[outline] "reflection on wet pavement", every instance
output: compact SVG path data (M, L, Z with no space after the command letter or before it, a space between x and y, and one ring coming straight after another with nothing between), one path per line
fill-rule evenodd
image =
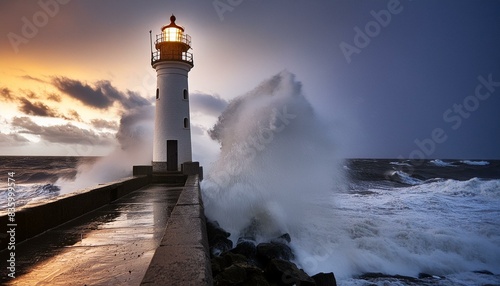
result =
M151 185L132 193L108 205L40 235L16 246L16 279L11 279L5 276L0 278L0 282L10 285L139 285L144 275L153 255L163 236L167 220L178 198L182 188L163 185ZM5 250L0 257L6 257Z

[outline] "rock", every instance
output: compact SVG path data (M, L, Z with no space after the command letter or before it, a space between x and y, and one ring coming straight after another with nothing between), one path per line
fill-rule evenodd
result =
M269 282L282 286L292 285L311 286L315 286L315 281L302 270L297 268L297 267L294 263L284 260L278 259L274 259L270 261L265 270L265 275Z
M242 263L246 263L247 259L246 257L240 254L236 254L229 252L225 253L224 254L222 257L224 259L226 267L235 264Z
M250 260L255 260L257 249L254 241L239 239L237 244L235 248L231 249L232 250L228 251L236 254L240 254L246 257Z
M329 272L331 273L319 273L311 277L316 283L316 286L335 286L337 285L334 273Z
M266 243L255 244L255 233L259 226L256 220L254 220L239 239L235 248L233 248L232 241L228 239L231 234L220 228L217 222L207 222L207 231L210 248L213 280L215 285L228 286L232 285L245 286L251 286L255 285L264 286L293 285L311 286L316 284L315 280L307 275L303 270L299 269L294 263L290 262L295 257L292 250L289 245L291 241L290 235L286 233ZM318 285L336 285L333 273L325 274L321 273L314 276L320 281Z
M223 271L227 268L234 264L241 263L245 263L247 262L247 258L242 255L229 252L227 252L219 256L215 257L211 259L212 274L215 276L219 273Z
M432 278L433 278L433 275L426 273L419 273L418 276L419 279Z
M476 270L478 271L473 271L473 273L482 274L489 275L493 275L495 274L487 270Z
M265 279L263 275L264 271L256 266L246 262L246 261L240 261L241 255L228 254L223 256L233 257L231 258L237 258L232 265L229 266L219 273L213 272L215 285L267 285L265 284L250 284L254 281L259 281ZM229 262L228 258L225 262Z
M288 261L294 259L294 255L291 249L287 244L281 242L273 241L269 243L260 243L257 247L257 258L262 260L266 265L268 261L275 259L287 260Z
M289 234L287 233L284 234L273 240L273 241L284 242L289 243L291 242L291 238Z
M253 218L252 218L249 224L246 228L241 231L240 235L246 239L253 240L255 240L260 228L260 224L257 219Z
M231 249L232 249L233 245L232 241L227 238L231 235L220 227L217 222L207 222L207 233L210 252L211 256L218 256L222 253Z
M239 285L244 286L270 286L270 285L264 276L262 274L260 275L254 275L251 277L246 281Z
M224 258L219 256L220 257L215 257L211 259L211 264L212 274L214 277L224 270L226 267Z
M245 269L236 265L231 265L225 269L219 274L215 277L215 285L233 285L244 282L247 278Z
M413 277L400 275L391 275L380 273L366 273L362 275L359 278L366 280L371 280L371 281L379 279L386 279L391 278L393 279L405 281L411 283L418 283L419 281L418 279Z

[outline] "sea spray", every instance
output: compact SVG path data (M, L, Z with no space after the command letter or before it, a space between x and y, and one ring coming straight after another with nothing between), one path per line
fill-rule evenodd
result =
M457 280L464 285L496 284L500 279L500 239L498 213L498 180L488 181L472 178L467 181L444 181L438 177L443 167L430 163L433 171L423 170L419 176L436 174L413 185L407 182L395 186L384 173L388 170L394 171L394 164L379 165L377 160L361 160L369 172L363 171L360 178L349 189L343 183L343 172L360 172L359 168L338 168L340 162L336 159L338 139L327 134L339 134L321 123L301 90L301 86L291 73L284 71L266 81L250 92L233 100L228 106L210 132L211 137L221 144L220 156L210 169L202 185L202 193L207 219L216 221L231 234L233 242L251 230L254 238L259 242L273 238L284 233L289 233L297 264L311 275L320 272L334 272L341 285L365 285L366 281L356 276L369 272L380 272L392 275L405 275L416 277L423 272L433 275L430 284L455 285ZM497 274L484 277L475 270L486 270ZM373 169L380 173L380 177L373 177ZM489 164L481 163L485 166L472 165L478 170ZM405 285L402 281L387 282ZM381 280L376 285L386 283ZM477 282L468 283L474 278Z
M61 178L55 184L61 186L61 193L63 194L72 192L81 189L94 186L101 183L106 183L132 175L132 165L151 164L152 152L151 148L152 143L154 107L151 105L139 105L125 111L122 115L119 129L116 135L116 138L119 144L110 154L95 161L89 164L82 164L78 166L76 175L74 179Z
M230 232L233 240L245 235L250 226L258 241L268 240L284 233L290 233L293 242L305 239L315 241L324 237L313 237L317 222L335 225L335 217L331 207L334 189L340 183L335 155L334 141L328 128L317 118L312 107L302 92L301 85L290 72L283 71L262 83L252 91L231 101L209 133L212 138L221 144L220 156L210 169L202 185L202 190L205 212L209 220L217 221L222 227Z

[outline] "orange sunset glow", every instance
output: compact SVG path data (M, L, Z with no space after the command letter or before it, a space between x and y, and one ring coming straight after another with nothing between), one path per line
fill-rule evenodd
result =
M131 129L121 124L121 120L138 113L137 108L153 108L156 77L151 61L149 34L159 35L173 13L191 37L195 65L189 75L191 118L195 160L212 160L220 148L206 135L229 101L250 91L265 79L284 70L292 72L303 85L304 92L318 114L341 134L344 148L343 157L408 157L416 147L415 140L425 142L436 128L446 131L447 139L432 156L487 158L500 156L497 146L500 140L490 128L498 128L497 112L492 111L498 96L490 96L487 102L478 102L480 111L473 116L454 107L474 92L478 77L489 78L493 84L499 81L498 58L499 43L495 13L499 8L494 1L479 6L468 0L457 6L452 3L432 4L399 1L392 9L392 16L377 24L388 3L375 1L362 4L341 2L307 4L303 3L278 3L268 4L237 1L224 5L218 2L194 3L183 1L154 1L150 3L99 1L42 0L34 2L20 1L1 1L0 6L2 24L0 28L0 137L1 154L7 155L105 155L121 145L116 137L119 130L145 135L146 141L151 118L142 115L145 123ZM459 123L461 128L456 132L448 127ZM459 147L472 140L471 147ZM433 11L429 16L422 11Z

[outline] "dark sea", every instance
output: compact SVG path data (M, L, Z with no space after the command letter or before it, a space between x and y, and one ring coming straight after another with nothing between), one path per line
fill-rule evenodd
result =
M342 167L347 184L333 193L335 218L316 219L318 232L322 232L322 226L331 223L335 225L335 232L328 235L329 242L321 247L328 252L314 256L302 254L300 249L308 247L308 236L303 236L292 243L297 255L297 263L307 271L313 273L334 271L340 285L500 285L500 161L490 160L425 160L421 161L390 159L350 159L343 162ZM0 212L5 214L7 206L7 183L8 173L13 171L16 184L16 208L55 197L64 192L62 181L70 181L76 177L79 166L92 164L98 157L50 157L4 156L0 158ZM389 275L406 275L417 280L408 280L387 276L360 276L364 273L383 273Z
M270 188L266 181L261 191L258 184L249 185L242 175L234 181L217 181L209 178L203 181L205 212L214 218L230 232L234 244L241 233L238 227L245 224L241 217L248 213L259 222L259 233L268 238L280 233L269 232L277 229L289 233L292 239L291 245L296 255L295 262L309 274L334 272L339 285L377 286L396 285L458 285L469 286L500 285L500 161L486 160L434 160L353 159L344 161L339 172L344 173L336 188L327 192L315 192L319 179L312 173L298 173L294 182L301 185L293 191L294 185L283 181L283 177L273 180L280 173L273 173L268 177L261 173L259 177L277 183ZM312 196L321 193L319 201ZM224 182L229 187L230 191L224 190ZM282 184L286 189L282 193ZM214 198L222 203L214 202Z
M13 179L15 180L16 200L16 209L30 203L58 196L61 192L61 184L57 183L63 181L72 181L75 177L79 166L95 162L100 157L72 157L50 156L0 156L0 214L5 213L7 206L7 187L8 173L14 172Z

